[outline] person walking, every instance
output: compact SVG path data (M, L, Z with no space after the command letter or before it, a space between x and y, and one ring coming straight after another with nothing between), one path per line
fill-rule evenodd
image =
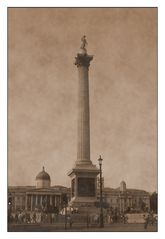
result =
M144 227L146 230L149 223L150 218L149 213L146 218L145 216L145 220Z
M68 215L67 220L69 224L70 230L72 227L72 225L73 223L71 215Z

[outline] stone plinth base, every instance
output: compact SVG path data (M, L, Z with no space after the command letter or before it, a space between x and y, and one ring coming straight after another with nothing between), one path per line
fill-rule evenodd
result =
M79 211L83 211L83 208L89 207L93 208L95 207L95 203L97 200L97 176L99 172L99 171L96 166L91 163L88 162L88 164L81 165L77 164L75 166L68 174L71 178L71 200L69 204L70 206L74 208L78 208Z
M69 201L69 205L72 207L76 207L78 208L83 207L81 208L86 207L95 207L95 201L97 200L93 200L93 198L91 199L87 197L83 198L81 197L77 197L79 198L72 198L70 202Z
M82 199L81 201L74 199L74 200L69 202L69 206L75 209L76 207L78 210L78 214L82 214L81 215L88 213L94 214L97 213L95 214L99 213L99 209L97 207L96 209L95 202L93 201L89 201L91 200L86 199L86 202L84 199L84 203Z

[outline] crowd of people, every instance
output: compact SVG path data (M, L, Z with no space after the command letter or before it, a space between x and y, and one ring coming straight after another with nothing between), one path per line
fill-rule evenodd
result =
M74 218L76 222L80 218L75 216L78 215L78 211L71 211L71 213L63 214L52 212L47 212L40 210L32 211L20 210L16 210L18 211L8 213L8 221L9 223L18 224L35 224L46 223L51 224L61 222L67 222L70 226L71 228ZM121 223L125 224L129 222L127 213L113 213L107 212L109 213L104 214L104 222L109 224L116 223ZM144 228L147 229L148 225L153 225L157 223L157 216L153 212L149 212L149 213L143 215L144 223ZM98 213L91 215L88 212L87 217L84 214L84 223L86 219L88 225L94 223L96 224L99 223L99 213Z
M111 214L113 215L109 214L108 217L108 223L124 223L124 224L128 223L128 216L125 214Z
M54 213L48 213L41 211L33 211L17 210L19 211L9 213L8 216L8 222L11 223L16 223L20 224L24 223L28 224L37 223L54 223L58 221L58 214Z
M144 224L144 228L147 229L148 225L152 225L157 224L157 219L158 221L157 215L154 215L154 213L152 211L150 212L146 215L144 213L144 219L145 223Z

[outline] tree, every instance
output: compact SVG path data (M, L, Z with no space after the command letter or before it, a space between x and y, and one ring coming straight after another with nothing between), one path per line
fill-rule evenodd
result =
M150 197L150 209L155 213L157 213L158 209L157 211L157 205L158 207L157 202L158 196L156 192L152 193L152 195Z
M140 210L143 212L146 211L146 203L144 202L142 198L140 198L139 201L140 206Z
M68 198L66 193L62 193L62 203L66 206L68 203Z

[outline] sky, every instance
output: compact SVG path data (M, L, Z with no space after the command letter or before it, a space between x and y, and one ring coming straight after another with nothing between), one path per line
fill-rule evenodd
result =
M87 49L89 54L95 55L89 69L91 158L92 162L97 165L100 153L103 159L103 166L104 186L116 188L123 179L129 188L143 189L152 192L157 190L157 8L151 8L38 8L8 8L8 15L8 185L35 185L35 177L41 171L43 165L50 176L52 185L59 185L70 186L70 179L66 173L73 167L77 154L77 125L78 75L77 68L74 64L75 57L79 50L82 36L86 34L88 43Z

